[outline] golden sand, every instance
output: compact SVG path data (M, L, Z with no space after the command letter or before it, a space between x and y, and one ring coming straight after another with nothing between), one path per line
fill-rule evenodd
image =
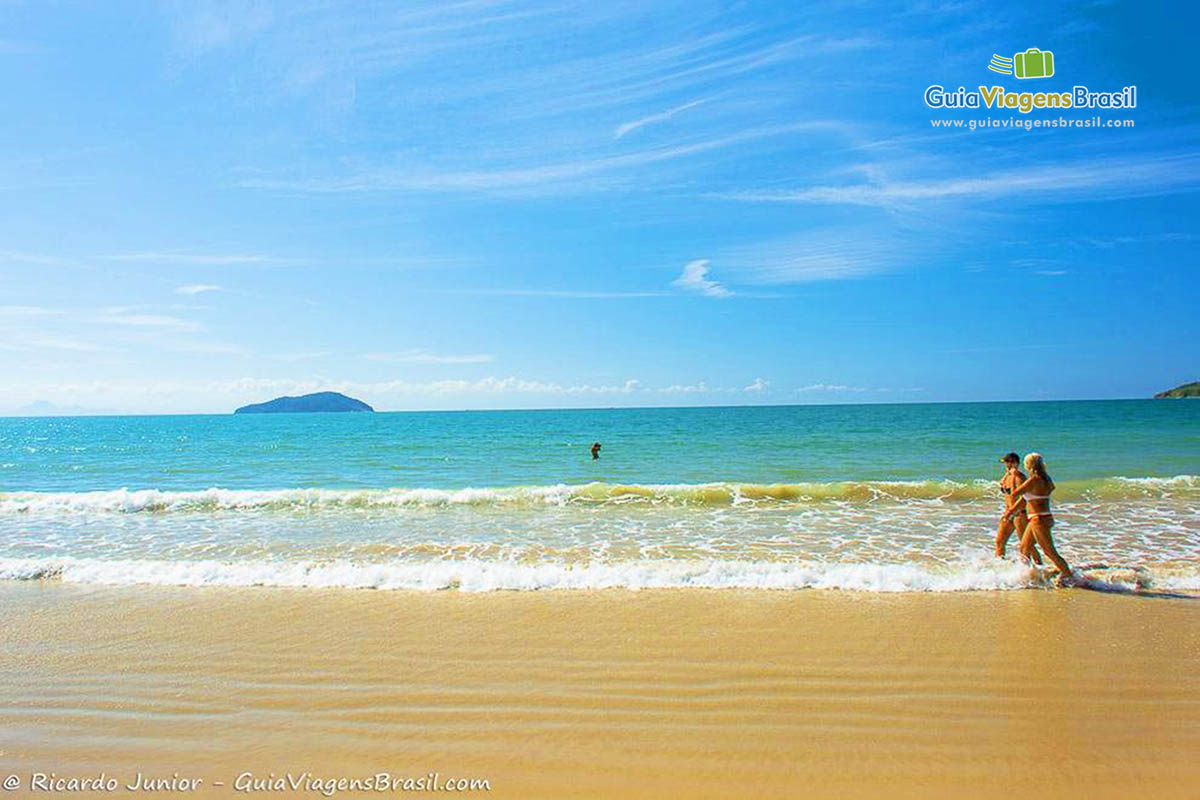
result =
M137 775L202 779L190 797L320 797L313 792L236 793L238 774L329 779L387 773L403 777L487 778L491 797L730 797L1029 798L1062 796L1192 798L1200 791L1200 601L1107 596L1078 590L945 595L675 590L467 594L246 589L112 588L10 582L0 587L0 773L18 775L26 793L31 772L54 773L57 779L109 775L128 785ZM339 797L382 796L344 791Z

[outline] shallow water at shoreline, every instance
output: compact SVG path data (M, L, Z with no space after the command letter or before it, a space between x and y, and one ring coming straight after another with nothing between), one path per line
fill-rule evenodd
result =
M1200 404L1115 400L1108 402L510 412L0 420L0 578L83 582L485 590L672 587L837 588L864 591L1003 590L1041 586L1044 581L1013 561L999 562L990 556L999 507L997 454L1012 440L1036 441L1047 453L1059 486L1054 502L1058 546L1072 563L1092 568L1086 577L1126 590L1200 590ZM607 445L599 462L589 459L586 445L602 435Z
M517 508L473 505L264 507L169 512L48 509L0 513L0 534L5 542L0 577L24 579L49 578L80 582L311 586L480 590L676 586L787 588L825 587L869 591L1011 589L1039 585L1026 568L990 557L997 507L994 501L915 500L902 501L793 503L682 506L562 504ZM1075 564L1106 566L1090 576L1132 588L1200 590L1200 504L1189 498L1165 497L1098 504L1083 502L1058 504L1055 533L1062 549Z

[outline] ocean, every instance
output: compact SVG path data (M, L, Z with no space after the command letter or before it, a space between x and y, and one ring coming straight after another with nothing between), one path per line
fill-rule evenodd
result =
M1200 582L1200 401L1119 401L393 413L0 418L0 579L112 584L226 585L480 591L662 587L821 588L875 592L1016 590L1046 585L1029 567L991 553L999 512L1000 455L1010 450L1043 452L1056 483L1054 536L1063 555L1099 585L1134 590L1198 590ZM599 461L588 455L594 441L603 442Z

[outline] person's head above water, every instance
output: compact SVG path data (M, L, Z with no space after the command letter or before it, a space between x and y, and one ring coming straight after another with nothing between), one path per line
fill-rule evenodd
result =
M1046 469L1045 461L1042 455L1036 452L1031 452L1025 456L1024 461L1025 469L1031 474L1047 480L1049 479Z
M1018 454L1014 452L1009 452L1000 459L1001 463L1002 463L1009 467L1015 466L1020 462L1020 458Z

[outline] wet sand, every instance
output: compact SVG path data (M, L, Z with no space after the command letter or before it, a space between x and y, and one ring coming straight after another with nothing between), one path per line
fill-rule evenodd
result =
M17 774L25 797L31 772L55 773L58 778L110 776L129 784L136 774L202 779L190 797L234 797L238 774L356 778L383 771L405 777L486 778L493 797L786 797L829 798L1196 797L1200 771L1200 601L1113 596L1077 590L881 595L847 593L684 590L464 594L313 590L74 586L47 582L0 584L0 778ZM259 792L255 796L321 796L303 792Z

